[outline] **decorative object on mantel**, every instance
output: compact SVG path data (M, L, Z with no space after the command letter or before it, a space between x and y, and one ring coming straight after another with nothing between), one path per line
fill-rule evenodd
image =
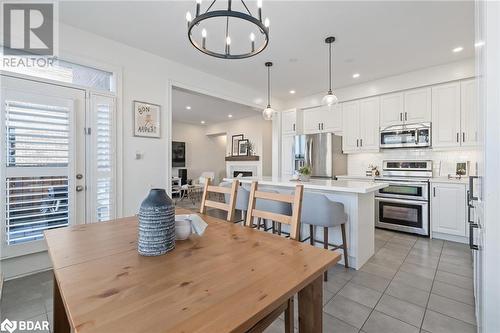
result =
M233 135L232 138L232 150L231 152L232 156L238 156L239 148L238 144L239 140L243 140L244 139L244 135L242 134L238 134L240 135Z
M306 182L310 180L310 176L312 172L311 167L308 165L304 165L306 166L302 166L299 170L300 178L300 180Z
M266 120L272 120L272 117L275 111L271 108L270 101L270 67L274 66L272 62L266 62L265 65L267 67L268 73L268 83L267 88L268 86L267 97L267 106L263 111L263 118Z
M230 162L247 161L259 161L260 157L256 155L246 155L244 156L227 156L225 159L226 162Z
M338 99L332 90L332 45L335 40L335 37L331 36L325 39L325 43L329 45L329 89L326 95L323 97L322 102L323 105L331 106L337 103Z
M172 201L166 193L165 189L151 189L148 196L142 203L139 210L138 237L138 251L140 255L147 256L157 256L162 255L175 248L175 207Z
M155 104L137 101L133 101L134 123L134 136L138 137L159 138L161 137L160 128L160 106Z
M203 14L201 12L201 6L202 0L196 0L196 11L194 19L190 11L186 12L186 18L188 25L188 38L192 45L201 52L214 57L226 59L242 59L254 56L260 53L267 47L269 40L269 28L270 22L268 18L262 19L262 0L257 0L258 17L254 17L244 0L239 1L235 3L230 0L227 1L227 10L217 8L216 0L212 0ZM232 48L237 50L237 53L231 53L231 45L235 42L231 40L230 33L230 17L232 22L248 23L252 24L249 33L249 40L245 42L237 44ZM206 27L215 27L219 21L221 23L217 31L225 30L225 34L223 39L219 36L215 36L212 43L208 43L208 32ZM193 37L193 31L199 30L198 37ZM218 44L219 41L225 40L225 44ZM234 10L235 6L239 6L238 10ZM256 49L256 40L259 46ZM232 31L238 30L233 27ZM221 24L225 23L225 27Z
M238 155L241 156L248 156L249 154L249 141L248 139L238 140Z

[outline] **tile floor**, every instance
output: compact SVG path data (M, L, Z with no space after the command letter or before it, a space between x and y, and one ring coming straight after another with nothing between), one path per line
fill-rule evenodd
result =
M459 333L476 331L475 325L471 254L466 245L437 240L432 240L376 229L376 254L358 272L338 265L329 270L329 281L324 284L324 332L354 332L377 333L432 332L437 333L446 332ZM1 317L17 320L52 320L52 272L48 271L5 283L0 307ZM265 333L284 332L284 322L279 318Z

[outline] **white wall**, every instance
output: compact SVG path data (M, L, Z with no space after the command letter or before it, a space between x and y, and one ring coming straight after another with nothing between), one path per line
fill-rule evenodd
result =
M272 122L264 120L260 113L255 116L220 123L207 126L206 135L212 135L225 133L227 136L226 155L230 155L232 148L232 136L235 135L243 134L245 139L249 139L252 144L253 142L255 155L260 156L260 160L262 163L262 176L271 176L272 170Z
M210 136L206 135L206 127L179 122L172 122L172 141L182 141L186 143L186 168L188 172L188 179L196 179L205 171L214 171L216 176L215 182L219 182L225 175L226 138L226 134ZM173 168L173 176L178 176L177 170L180 168Z

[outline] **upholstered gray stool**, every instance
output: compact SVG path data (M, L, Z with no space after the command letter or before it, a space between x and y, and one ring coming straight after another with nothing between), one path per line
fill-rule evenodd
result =
M303 200L301 222L310 226L310 244L314 246L315 242L314 235L315 227L323 227L323 244L326 250L330 244L332 250L343 249L345 267L348 268L348 256L345 226L348 220L348 216L344 211L344 205L338 202L332 201L324 194L305 192L303 196ZM339 245L331 244L328 243L328 228L339 226L341 227L342 239L343 244ZM326 271L324 277L327 282L327 273Z
M249 197L250 191L244 185L240 183L237 193L235 209L241 211L241 219L233 221L235 223L245 222L244 221L246 217L246 212L248 208ZM219 186L227 187L231 187L232 182L221 182ZM224 194L224 199L225 203L229 203L229 198L230 198L229 194Z
M291 216L292 214L292 205L289 203L260 199L256 199L255 209L282 215L286 215ZM272 232L275 233L276 231L276 223L272 220L272 226L268 228L265 220L258 219L257 226L258 229L261 229L262 226L265 231L272 229ZM277 231L281 236L281 223L278 223ZM262 192L280 193L279 191L265 190Z

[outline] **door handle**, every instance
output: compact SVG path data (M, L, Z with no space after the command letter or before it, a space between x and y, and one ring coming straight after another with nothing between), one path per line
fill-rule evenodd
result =
M436 197L436 189L437 188L433 187L433 197Z
M359 147L359 139L356 139L356 146Z
M80 192L84 190L84 187L81 185L77 185L76 188L76 192Z
M469 246L471 250L479 250L479 246L475 244L474 243L474 230L475 228L479 228L479 225L475 223L470 223L469 226Z
M456 141L458 144L459 140L459 134L457 131L456 137Z
M405 121L407 121L407 112L405 112Z
M400 121L402 121L403 120L402 111L400 114Z
M462 135L462 142L465 142L465 132L463 132Z
M293 125L293 131L297 130L296 129L296 125L294 123Z
M363 139L360 139L360 145L362 148L363 144Z

